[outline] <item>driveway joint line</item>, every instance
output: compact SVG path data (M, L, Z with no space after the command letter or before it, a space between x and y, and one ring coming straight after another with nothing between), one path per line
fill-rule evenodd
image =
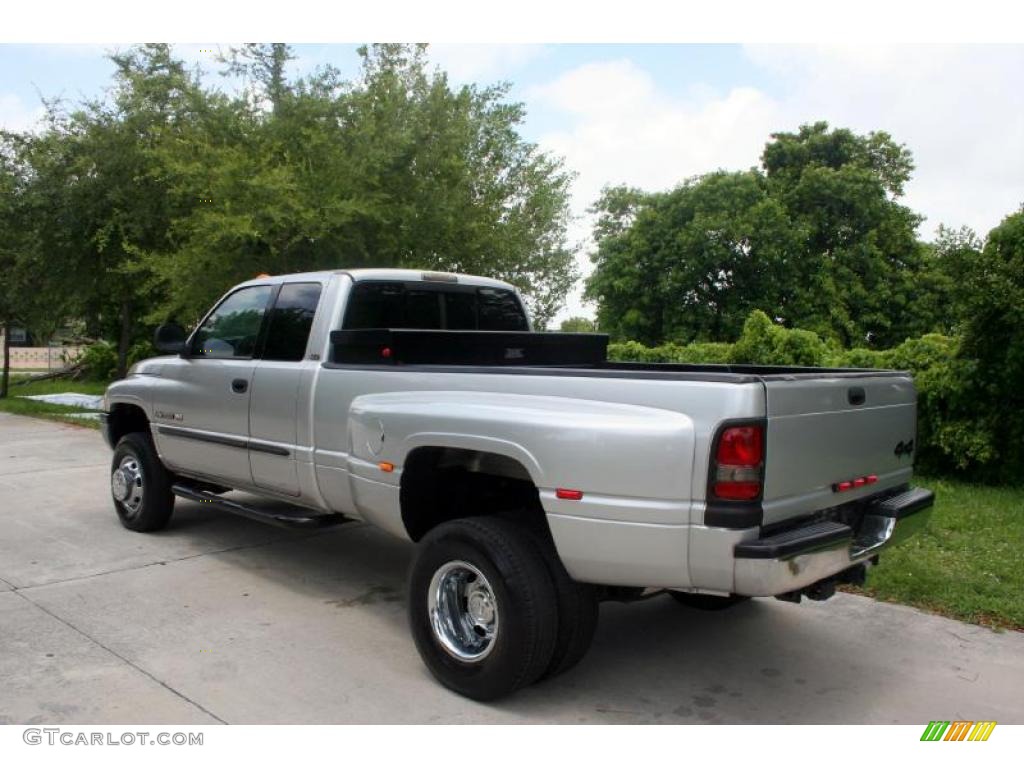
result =
M150 679L173 694L195 707L221 724L228 724L227 722L200 704L174 688L145 669L101 642L70 622L25 595L21 590L17 590L16 594L29 603L82 636L92 643Z
M94 469L98 467L107 467L106 463L98 463L96 464L78 464L67 466L61 466L51 467L47 469L35 469L21 470L13 472L0 473L0 477L13 477L28 474L37 474L49 472L73 470L76 469Z
M260 548L290 541L303 541L330 533L330 528L321 531L309 532L300 536L280 538L253 544L241 545L183 556L178 558L155 560L151 562L103 571L75 576L31 585L19 586L0 578L6 584L15 592L21 592L34 589L70 583L110 575L125 573L161 565L176 563L208 556ZM346 527L357 528L366 526L363 522L354 525L346 523Z

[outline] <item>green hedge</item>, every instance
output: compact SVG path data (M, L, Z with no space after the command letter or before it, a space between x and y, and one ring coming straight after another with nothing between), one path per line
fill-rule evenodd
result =
M911 371L918 391L918 440L917 469L927 473L952 473L994 478L986 469L997 456L993 434L984 412L978 409L973 384L976 378L976 362L960 357L959 339L933 334L906 341L897 347L884 350L842 349L809 331L785 328L775 324L762 312L755 310L746 321L741 337L734 343L665 344L657 347L646 347L634 341L609 344L609 357L614 360L643 362L787 365L863 368L890 368Z
M96 381L111 381L117 374L117 350L116 346L106 341L99 341L89 346L85 351L80 361L83 365L85 377L89 380ZM129 367L140 361L159 354L150 341L140 341L131 346L128 351L127 362Z

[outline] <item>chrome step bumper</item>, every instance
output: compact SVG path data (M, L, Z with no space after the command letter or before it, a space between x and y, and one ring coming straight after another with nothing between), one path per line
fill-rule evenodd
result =
M926 489L915 488L876 502L867 509L857 530L839 522L822 521L763 538L739 543L734 550L734 593L751 596L771 596L793 592L840 573L875 556L882 550L912 536L927 524L934 502L934 493Z

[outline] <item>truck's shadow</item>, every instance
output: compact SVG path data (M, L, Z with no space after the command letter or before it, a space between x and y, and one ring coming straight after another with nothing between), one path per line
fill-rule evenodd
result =
M885 695L885 687L901 685L898 673L887 680L863 654L864 640L849 633L850 621L836 625L825 606L789 606L773 600L755 600L721 612L703 612L681 606L667 596L631 604L604 603L594 646L578 667L561 677L530 687L505 700L487 706L465 701L466 710L486 707L491 717L513 721L565 721L569 711L576 722L673 723L804 723L869 721L868 701ZM314 534L285 532L273 543L229 549L206 556L228 560L233 568L252 570L252 575L322 604L325 610L340 609L364 612L379 628L409 638L405 614L405 579L413 547L364 524L354 523ZM203 538L204 531L229 524L219 513L180 501L174 524L164 535ZM898 668L899 651L891 651L885 666ZM238 531L261 524L237 518ZM410 667L425 678L429 675L419 664ZM415 660L416 652L410 638L407 653ZM863 672L870 670L871 685L863 684ZM426 711L422 721L438 721Z

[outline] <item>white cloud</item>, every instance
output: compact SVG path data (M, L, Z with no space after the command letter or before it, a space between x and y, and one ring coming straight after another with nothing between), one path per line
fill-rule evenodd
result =
M460 82L485 82L507 78L515 71L544 53L545 46L537 44L456 44L439 43L430 45L428 49L429 59L446 71L453 80Z
M689 176L721 168L741 169L756 165L771 131L794 130L802 123L823 119L858 131L885 130L912 149L917 167L904 201L927 218L920 232L930 238L939 223L970 226L983 235L1024 201L1024 92L1019 81L1024 68L1024 47L992 46L809 47L758 46L745 49L751 63L772 81L770 92L740 85L722 93L696 82L683 98L660 91L651 75L628 60L589 63L528 92L528 106L554 112L568 127L541 136L541 146L566 158L567 165L580 174L573 191L574 238L586 238L591 221L583 214L605 184L627 183L651 190L670 188ZM592 312L583 307L577 290L559 317ZM589 260L581 253L580 266L589 273Z
M17 94L0 94L0 128L12 131L23 131L32 129L45 113L44 108L39 104L32 106L25 103Z
M927 217L920 232L930 238L940 223L956 226L967 224L983 235L1024 201L1024 90L1019 79L1024 69L1024 47L994 46L798 47L764 46L747 49L752 62L779 76L789 89L784 110L790 127L816 118L862 131L884 129L912 150L917 168L906 191L906 204Z
M551 83L528 91L528 100L547 109L566 112L569 128L541 136L541 147L565 158L568 166L579 174L573 190L574 223L569 234L574 241L588 243L591 220L584 211L595 201L604 185L624 183L650 190L668 189L690 176L722 168L746 168L756 163L767 134L765 126L777 124L780 107L762 92L741 86L721 95L705 87L694 88L686 99L673 99L658 90L651 76L627 59L585 65L568 72ZM593 312L582 305L580 287L569 298L567 307L557 319ZM586 244L578 258L583 272L588 275L590 267Z

